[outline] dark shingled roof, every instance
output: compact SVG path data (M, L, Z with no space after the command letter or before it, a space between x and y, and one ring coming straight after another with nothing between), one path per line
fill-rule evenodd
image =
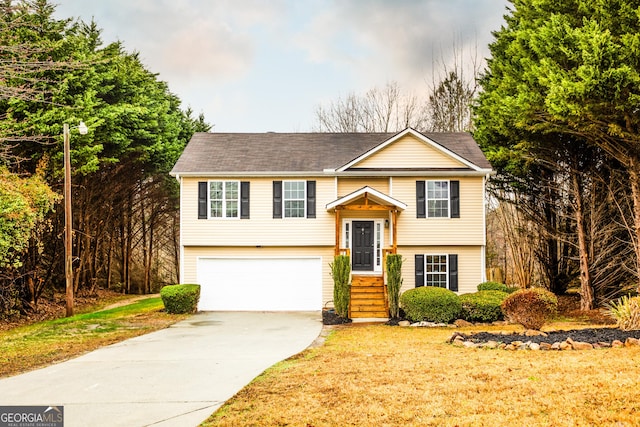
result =
M245 172L321 172L326 169L335 169L343 166L396 135L397 133L269 133L195 133L172 170L171 174L198 173ZM469 133L422 133L427 137L479 167L485 169L491 169L490 165L474 140Z

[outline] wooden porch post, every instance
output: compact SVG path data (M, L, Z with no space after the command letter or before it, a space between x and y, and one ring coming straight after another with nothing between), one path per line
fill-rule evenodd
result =
M335 256L338 256L340 253L340 207L336 207L335 212Z
M393 254L397 253L397 209L395 209L391 211L392 215L392 223L393 237L392 242Z

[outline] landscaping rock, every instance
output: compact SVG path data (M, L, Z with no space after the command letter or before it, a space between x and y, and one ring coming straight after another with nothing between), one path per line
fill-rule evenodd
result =
M626 339L625 344L626 347L636 346L640 345L640 340L635 338L630 337Z
M398 322L398 326L406 327L411 325L411 322L407 320L403 320Z
M544 332L538 330L534 330L530 329L525 331L524 335L528 337L536 336L540 336L547 337L547 334Z
M498 348L500 344L496 341L490 341L486 343L485 342L482 346L485 348L492 349Z
M529 349L535 351L539 351L541 347L541 345L537 343L530 343L529 345Z
M471 323L463 319L457 319L454 323L455 326L460 327L468 327L473 326L473 323Z
M465 341L461 336L457 336L452 342L453 345L457 347L463 347L465 342Z
M548 343L544 342L542 342L538 345L540 346L540 350L549 351L547 350L552 350L552 345Z
M624 343L619 340L614 340L611 344L612 347L615 348L619 348L624 347Z
M425 321L419 321L421 322L416 322L411 324L410 326L413 327L447 327L448 325L444 323L437 323Z
M575 342L575 341L571 343L572 348L575 350L590 350L594 349L594 347L591 343L581 342Z
M559 345L559 349L564 351L568 350L572 350L573 348L571 344L569 342L565 341L566 342L561 342Z

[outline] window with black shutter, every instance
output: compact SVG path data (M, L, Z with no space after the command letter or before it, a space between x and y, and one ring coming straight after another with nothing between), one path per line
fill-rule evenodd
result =
M273 218L282 218L282 181L273 181Z
M207 211L208 209L207 205L208 197L207 198L208 192L208 182L198 182L198 219L207 219L208 215Z
M452 180L449 184L450 184L450 218L460 218L460 182L456 180Z
M425 285L424 259L424 255L420 254L415 254L415 286L420 287Z
M307 193L306 196L306 201L307 207L306 205L307 218L316 218L316 181L307 181L306 186Z
M241 182L241 194L240 217L243 219L250 219L250 183L245 181L246 182Z
M416 200L417 218L426 218L426 192L425 181L416 181Z
M422 286L443 287L455 292L458 291L458 254L415 254L415 279L416 287Z

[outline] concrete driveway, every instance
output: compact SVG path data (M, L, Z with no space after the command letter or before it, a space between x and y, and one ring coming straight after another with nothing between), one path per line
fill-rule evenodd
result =
M319 336L322 327L321 312L306 313L298 312L209 312L198 314L169 328L103 348L74 359L21 375L0 380L0 405L39 405L64 406L64 427L168 426L187 427L197 426L227 400L268 367L305 349Z

